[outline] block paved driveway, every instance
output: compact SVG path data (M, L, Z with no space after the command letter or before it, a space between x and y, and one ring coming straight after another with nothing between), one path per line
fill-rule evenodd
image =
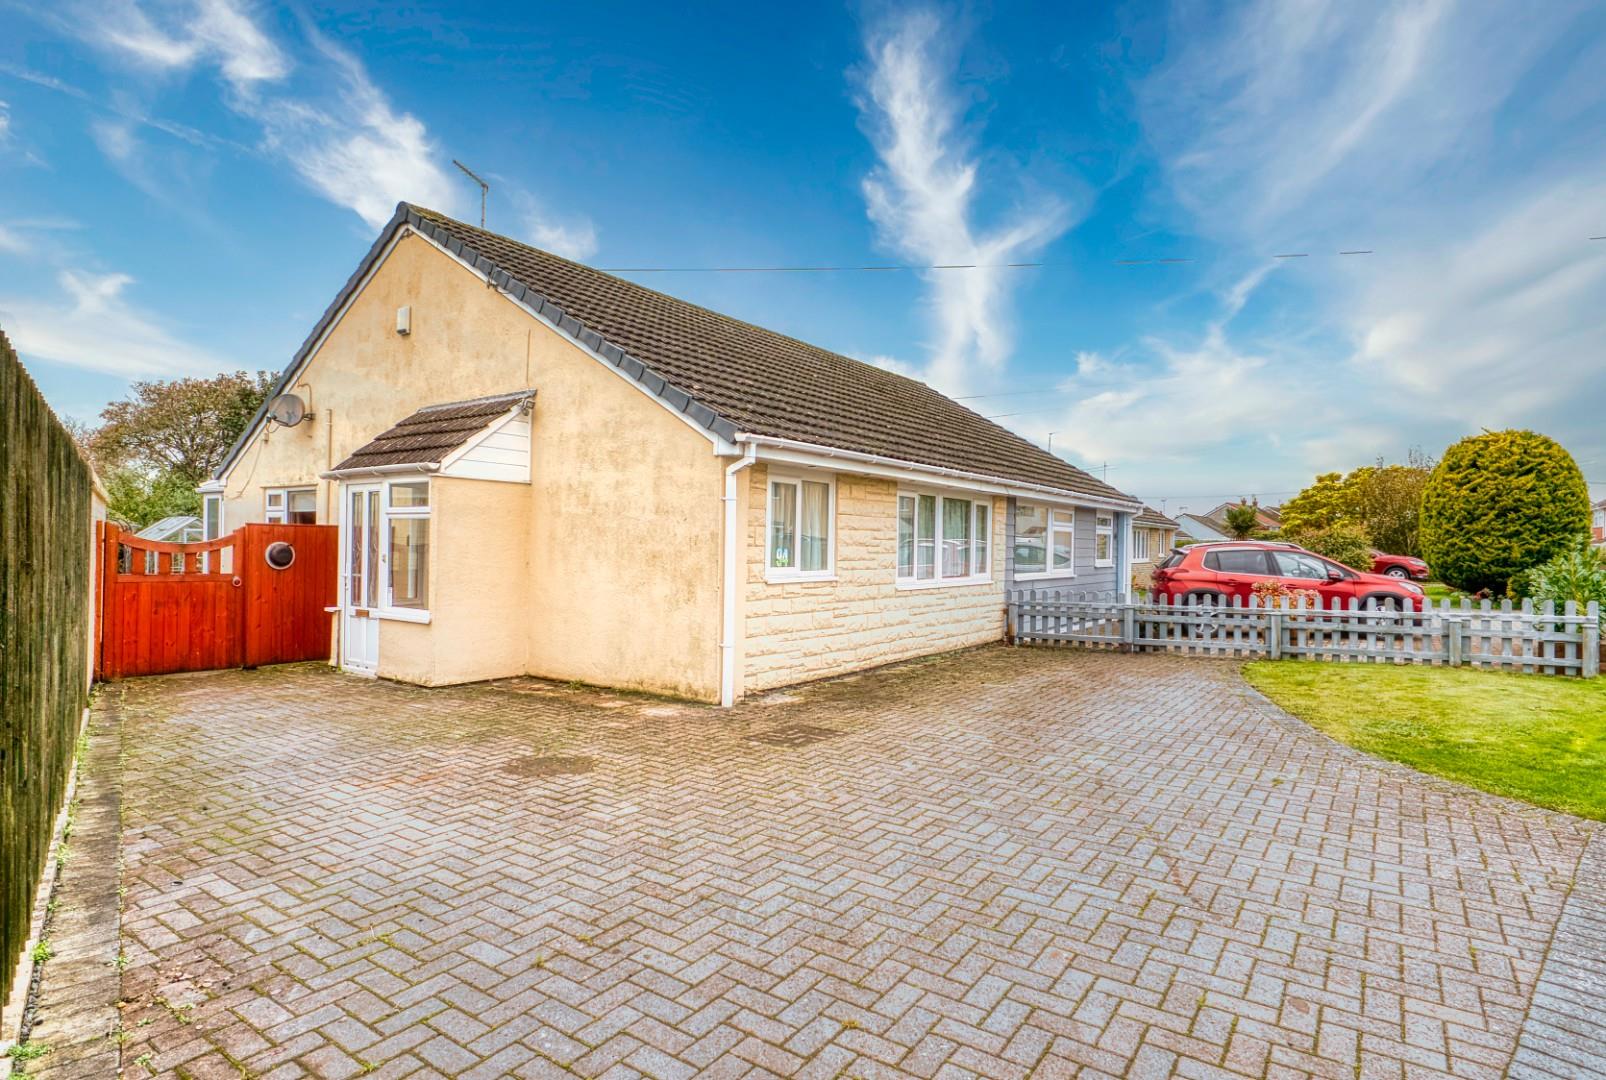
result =
M526 681L437 691L371 682L309 666L140 681L124 685L125 1075L208 1077L888 1076L1501 1077L1510 1061L1590 826L1371 762L1303 728L1245 688L1231 663L996 647L809 688L728 711Z

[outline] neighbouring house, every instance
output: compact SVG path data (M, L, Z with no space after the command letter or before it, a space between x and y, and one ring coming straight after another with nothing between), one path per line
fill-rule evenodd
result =
M1222 530L1226 530L1226 514L1228 510L1250 505L1255 510L1258 528L1268 531L1280 530L1282 522L1279 508L1274 506L1264 506L1254 501L1229 501L1221 504L1200 516L1214 523Z
M1177 537L1180 527L1179 522L1145 504L1133 520L1133 544L1132 561L1140 573L1146 575L1151 564L1161 561L1170 551Z
M1592 505L1591 531L1592 541L1595 546L1606 546L1606 498Z
M1232 539L1231 535L1221 523L1213 521L1201 515L1178 513L1177 518L1181 534L1191 541L1218 541Z
M209 537L253 521L315 521L340 527L342 559L334 659L345 669L433 686L528 673L730 703L748 693L1001 638L1007 587L1035 582L1120 593L1131 579L1131 525L1142 504L919 382L739 321L422 208L403 203L280 377L273 395L295 394L294 410L261 410L203 492Z

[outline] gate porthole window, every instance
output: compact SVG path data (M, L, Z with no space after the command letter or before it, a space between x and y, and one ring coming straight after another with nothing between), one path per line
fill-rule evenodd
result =
M265 560L270 567L276 570L284 570L291 566L295 559L295 551L292 545L283 541L277 541L268 545L264 553Z

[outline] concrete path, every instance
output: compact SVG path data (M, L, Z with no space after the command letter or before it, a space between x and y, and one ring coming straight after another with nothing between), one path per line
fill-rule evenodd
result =
M1606 1010L1606 988L1577 974L1600 940L1604 881L1580 860L1597 828L1375 762L1311 732L1245 687L1232 664L1174 658L993 648L782 694L731 712L527 681L436 691L372 682L307 667L139 681L125 687L123 1073L191 1077L893 1076L1502 1077L1515 1058L1600 1075L1599 1040L1556 1053L1554 1035Z

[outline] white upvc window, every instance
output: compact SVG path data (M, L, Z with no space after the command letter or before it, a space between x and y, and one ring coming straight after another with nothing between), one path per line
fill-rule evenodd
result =
M388 557L388 572L385 584L387 607L407 611L427 612L429 605L429 531L431 510L428 480L389 481L386 485L384 520L384 534Z
M316 524L316 487L291 488L281 487L264 489L264 520L269 523L286 524Z
M980 583L991 579L991 553L992 505L989 498L975 499L917 491L903 491L897 495L897 556L896 581L899 586L912 587Z
M202 499L203 513L202 517L203 527L202 540L218 539L222 534L223 511L222 502L222 494L205 494Z
M1075 513L1073 509L1021 502L1017 504L1016 513L1014 560L1015 578L1026 578L1075 576Z
M1134 528L1133 533L1133 553L1132 557L1134 562L1147 562L1150 557L1150 530L1146 528Z
M1095 528L1095 553L1094 566L1099 567L1114 566L1114 543L1115 531L1113 514L1098 513L1096 517Z
M798 476L772 475L769 481L766 515L766 579L772 581L824 580L834 577L835 478L814 479Z

